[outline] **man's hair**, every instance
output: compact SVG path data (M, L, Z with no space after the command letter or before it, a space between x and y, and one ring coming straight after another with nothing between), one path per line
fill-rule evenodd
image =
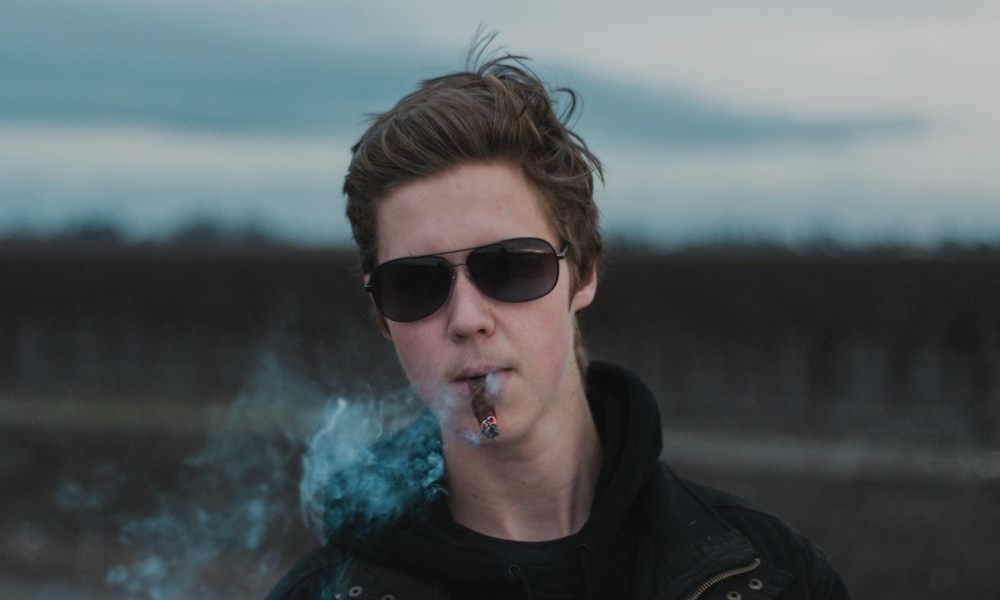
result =
M520 169L540 193L543 212L568 249L567 260L574 294L599 263L603 245L598 225L599 213L593 198L595 173L603 181L600 161L569 126L577 107L577 95L567 87L551 91L526 65L527 58L506 54L483 61L484 49L493 38L489 37L472 48L467 70L427 80L387 112L370 115L370 125L352 149L352 159L342 188L347 197L347 213L359 251L362 271L369 274L377 265L377 203L398 187L444 173L461 165L502 161ZM586 357L577 331L577 355L580 371L586 373ZM552 92L564 94L569 104L557 115ZM385 322L378 316L379 325L385 330Z

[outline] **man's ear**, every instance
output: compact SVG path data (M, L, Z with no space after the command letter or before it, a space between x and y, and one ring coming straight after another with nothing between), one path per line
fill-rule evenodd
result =
M571 300L571 307L573 314L590 305L595 297L598 283L597 266L596 260L589 272L582 274L584 277Z

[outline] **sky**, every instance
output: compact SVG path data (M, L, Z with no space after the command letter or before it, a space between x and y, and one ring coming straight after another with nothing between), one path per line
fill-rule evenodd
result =
M872 0L819 3L786 0L675 2L425 0L421 2L330 0L0 0L0 225L0 234L17 230L48 232L95 222L114 224L135 238L159 238L188 222L211 220L225 227L253 227L305 244L348 243L340 187L352 144L363 130L364 113L385 110L424 79L462 67L469 42L480 25L497 32L499 45L533 58L535 68L551 85L576 88L584 101L576 128L604 163L606 180L597 195L606 233L670 245L717 238L765 238L792 242L821 236L856 242L934 243L942 239L1000 240L1000 4L992 2Z

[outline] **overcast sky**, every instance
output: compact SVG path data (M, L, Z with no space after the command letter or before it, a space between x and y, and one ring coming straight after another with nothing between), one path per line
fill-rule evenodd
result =
M569 85L580 91L585 105L577 127L606 165L607 184L598 194L607 232L614 235L638 235L668 244L719 236L770 236L786 241L827 234L850 240L933 241L941 237L1000 239L1000 3L875 0L828 3L781 1L634 2L425 0L421 2L286 0L0 0L0 224L0 232L21 228L49 230L91 220L112 221L136 236L160 236L189 219L214 219L231 226L253 224L295 240L322 243L348 241L340 187L351 145L361 131L362 113L385 109L423 79L460 67L476 27L483 22L511 51L532 56L537 70L554 85Z

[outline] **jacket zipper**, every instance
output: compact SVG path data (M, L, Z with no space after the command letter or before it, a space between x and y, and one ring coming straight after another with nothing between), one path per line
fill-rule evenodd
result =
M702 596L707 590L719 583L729 578L756 570L761 564L761 558L754 558L753 562L749 565L742 567L732 569L721 573L713 577L700 586L687 600L696 600Z

